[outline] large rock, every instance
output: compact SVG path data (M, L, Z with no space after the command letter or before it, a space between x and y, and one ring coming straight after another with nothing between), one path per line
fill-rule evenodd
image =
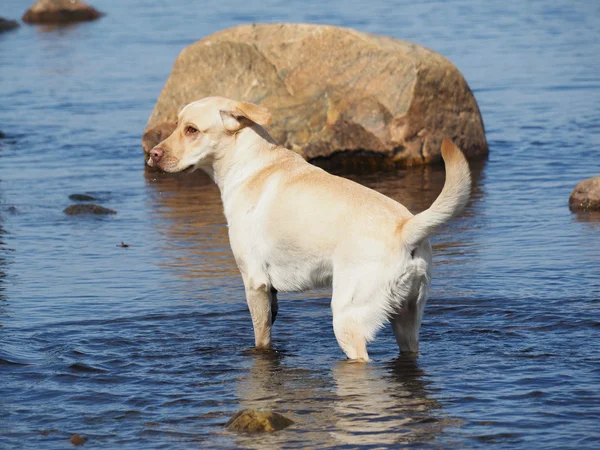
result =
M294 423L292 420L278 413L272 411L252 409L245 409L238 412L226 423L225 427L230 431L253 433L270 432L281 430Z
M25 23L36 24L61 24L75 22L96 20L103 15L103 14L85 2L80 0L39 0L27 10L22 19Z
M354 156L375 156L385 162L409 165L440 162L441 138L449 135L470 157L488 154L488 150L481 115L472 93L459 71L444 57L418 45L397 39L329 26L294 24L263 24L234 27L209 36L185 48L179 56L151 115L143 137L143 147L146 152L172 132L178 111L187 103L208 96L217 95L260 104L272 110L274 121L268 130L276 141L310 159L343 155L342 161L350 154Z
M15 29L19 27L19 23L15 21L11 20L3 19L5 18L0 17L0 33L8 31Z
M572 212L600 211L600 175L585 180L579 183L572 192L569 199L569 206Z

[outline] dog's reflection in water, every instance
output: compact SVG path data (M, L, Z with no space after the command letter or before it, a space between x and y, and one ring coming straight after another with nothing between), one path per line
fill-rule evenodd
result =
M294 357L272 351L253 351L251 355L252 361L248 376L239 382L237 392L243 408L259 408L279 411L294 420L295 424L284 431L270 435L238 437L238 444L245 447L265 448L297 442L312 446L337 445L397 445L415 442L429 442L435 439L451 421L439 418L441 405L435 400L429 398L423 372L414 358L402 357L390 362L365 364L346 361L319 366L292 367L288 364Z
M401 357L386 364L367 365L348 362L341 362L333 367L332 373L335 384L336 401L332 405L336 419L336 429L332 434L339 443L358 445L382 445L407 444L413 442L428 442L443 430L444 424L434 416L440 407L438 402L428 397L426 387L423 380L424 374L418 366L416 358Z

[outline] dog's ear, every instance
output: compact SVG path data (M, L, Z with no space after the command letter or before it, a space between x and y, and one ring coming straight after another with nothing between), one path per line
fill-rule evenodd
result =
M272 117L270 113L266 108L246 102L236 102L232 110L224 111L223 109L220 113L225 129L231 132L236 132L255 123L264 126L268 125L272 122Z

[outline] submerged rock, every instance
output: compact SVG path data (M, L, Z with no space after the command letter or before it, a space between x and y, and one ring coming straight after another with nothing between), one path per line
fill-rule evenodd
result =
M276 412L265 410L249 409L245 409L236 413L225 425L226 429L232 431L253 433L272 432L284 429L294 423L292 420Z
M94 204L74 204L67 207L64 211L67 215L95 214L98 215L116 214L117 212L113 210Z
M82 446L87 440L87 438L86 437L79 434L74 434L70 439L70 441L73 445L78 446Z
M377 157L390 164L411 165L441 162L440 144L443 137L450 136L468 157L488 154L488 149L479 108L469 87L457 68L441 55L413 43L338 27L302 24L261 24L237 26L211 35L185 48L179 56L150 117L143 138L143 146L146 153L173 131L178 113L185 104L204 97L216 95L257 103L268 108L273 116L273 124L267 129L276 142L297 152L308 159L327 158L340 154L338 165L343 164L344 159Z
M70 196L69 194L69 199L75 201L92 201L96 200L96 198L92 196L84 194L71 194Z
M19 23L13 20L8 20L1 17L0 18L0 33L12 30L17 28L20 26Z
M39 0L27 10L22 19L25 23L34 24L61 24L84 21L90 21L100 18L103 14L85 2L80 0Z
M569 206L572 212L577 212L600 211L600 175L581 181L572 192L569 199Z

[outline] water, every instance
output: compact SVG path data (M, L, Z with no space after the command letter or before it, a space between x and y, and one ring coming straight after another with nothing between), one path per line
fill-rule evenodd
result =
M0 448L65 448L74 432L87 435L90 448L272 448L287 447L598 448L600 433L600 215L571 215L566 202L577 181L600 173L600 4L589 1L564 2L470 1L438 2L221 2L158 2L97 0L92 3L108 15L99 21L61 29L27 27L0 36L0 129L7 134L0 147ZM434 237L434 279L422 329L419 359L399 358L391 329L383 330L369 352L375 361L367 366L345 362L333 336L327 291L282 295L272 354L252 352L253 336L239 275L231 257L217 189L204 176L169 176L144 172L140 143L143 128L180 49L216 30L241 23L265 21L313 22L347 26L415 41L447 56L464 73L481 107L491 151L489 160L473 164L474 195L465 212ZM429 206L443 185L443 170L434 167L353 177L419 211ZM231 434L222 428L227 419L242 407L273 408L297 422L284 432L259 437ZM69 217L63 214L70 194L90 192L118 215L99 218ZM3 0L2 15L19 18L30 2Z

